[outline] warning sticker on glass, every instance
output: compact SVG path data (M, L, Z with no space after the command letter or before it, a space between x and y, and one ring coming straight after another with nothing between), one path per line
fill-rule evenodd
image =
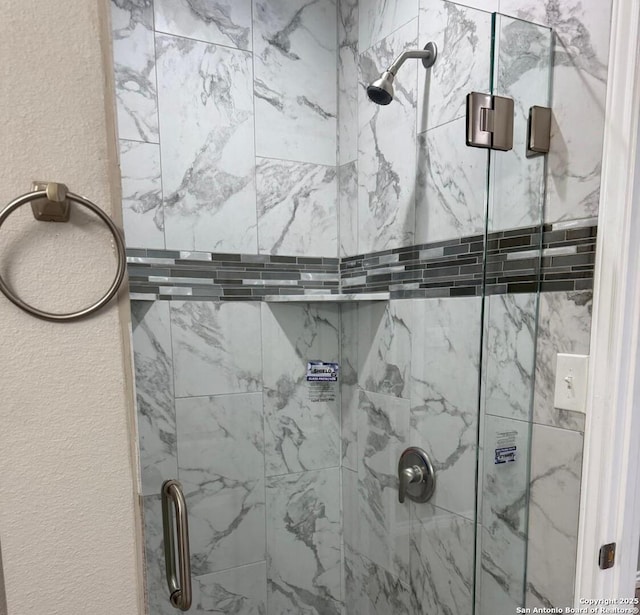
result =
M499 448L495 449L495 455L494 464L500 464L512 462L516 461L516 448L514 445L513 447Z
M500 432L497 434L494 460L494 464L504 464L516 461L517 455L516 437L518 435L516 431L508 431L506 432Z
M339 364L335 362L312 361L308 361L307 366L307 371L306 380L309 382L337 382L338 378Z
M308 383L309 393L309 398L311 402L332 402L336 400L336 395L339 366L339 364L334 362L327 362L316 360L312 360L307 362L307 370L306 379Z

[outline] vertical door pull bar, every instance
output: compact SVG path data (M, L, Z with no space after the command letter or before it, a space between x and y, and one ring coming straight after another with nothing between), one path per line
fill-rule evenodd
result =
M163 483L161 492L162 500L163 527L165 564L171 604L182 611L189 610L192 600L191 573L188 523L186 503L179 481L174 480L168 480ZM175 512L177 530L174 530L173 518L170 507L172 501ZM177 537L178 573L176 569L176 550L174 541Z

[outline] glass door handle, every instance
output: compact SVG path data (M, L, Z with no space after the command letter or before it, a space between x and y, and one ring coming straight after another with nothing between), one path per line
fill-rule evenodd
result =
M186 503L180 483L175 480L168 480L163 483L161 492L162 504L165 565L171 605L182 611L187 611L191 607L192 595L188 520ZM170 508L173 502L176 521L177 530L174 530L173 517ZM176 551L175 542L177 538L178 567L176 571Z

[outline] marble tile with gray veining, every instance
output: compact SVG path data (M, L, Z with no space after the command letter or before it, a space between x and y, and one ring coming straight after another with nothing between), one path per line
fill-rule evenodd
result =
M413 326L411 368L411 418L410 445L423 447L430 455L438 478L436 490L431 501L437 506L473 520L475 512L475 487L478 405L478 387L480 344L481 298L472 297L413 300Z
M541 425L534 425L532 438L531 485L529 520L529 546L527 560L527 587L526 606L564 607L573 605L573 594L577 545L583 441L583 434Z
M253 253L257 248L252 73L251 53L166 35L157 35L158 87L159 110L161 118L161 145L166 247L171 249Z
M341 541L340 472L339 467L325 470L267 478L267 555L268 614L273 615L304 613L310 615L341 615Z
M357 428L359 401L358 372L358 305L346 303L341 306L340 316L341 328L341 340L340 344L341 356L340 376L341 412L342 466L357 472L358 465L357 448Z
M359 0L338 0L338 42L339 46L354 46L357 53L359 30Z
M175 378L175 395L179 397L260 391L262 387L261 369L260 305L247 302L175 301L171 303L171 323Z
M418 135L418 148L416 190L416 222L415 243L429 243L484 232L485 220L485 189L488 159L486 151L466 146L465 136L466 120L462 118Z
M399 397L408 398L412 341L412 300L395 300L390 302L361 305L358 309L358 377L360 386L367 391Z
M408 501L401 505L398 500L398 488L397 465L401 452L409 445L408 438L410 406L408 400L361 391L358 413L358 533L352 540L358 551L370 560L404 582L409 581L409 553L410 521Z
M166 576L164 552L163 529L161 499L160 495L142 497L142 505L144 536L145 574L145 586L147 597L148 613L155 615L176 615L176 610L171 606Z
M589 354L591 325L592 291L578 291L576 292L550 292L540 294L540 307L538 321L535 378L534 407L533 414L534 422L580 431L584 431L585 417L582 413L553 408L553 400L555 387L556 357L557 353Z
M412 244L414 240L415 214L416 115L417 83L418 62L410 62L404 65L394 84L395 97L392 103L386 106L375 105L366 95L366 86L380 77L399 54L406 50L415 48L417 43L417 19L414 19L361 55L359 67L358 116L358 195L359 253L382 250Z
M493 415L530 421L533 396L533 375L535 356L535 346L537 307L537 295L524 293L518 294L491 295L485 301L485 347L483 377L483 405L485 413Z
M252 4L251 0L154 0L155 18L155 25L156 31L167 33L247 50L251 49L251 38Z
M158 143L159 138L156 90L156 69L153 28L153 0L111 0L111 11L113 48L118 123L118 134L119 138Z
M120 163L121 167L123 222L127 247L164 248L164 216L163 212L159 146L155 144L120 140Z
M598 210L609 41L611 1L581 0L536 2L531 0L501 0L500 12L553 27L555 39L553 81L553 115L551 148L548 162L547 203L545 209L545 220L549 222L560 220L594 216Z
M466 95L472 91L488 91L490 83L491 37L491 14L454 3L440 0L420 0L419 46L423 47L428 41L434 41L438 48L438 57L433 67L427 71L419 63L418 70L418 133L440 125L465 115Z
M360 53L367 50L418 15L418 0L359 0L359 26L358 31Z
M214 614L219 615L266 615L267 611L266 570L266 562L260 562L255 564L234 568L225 571L193 578L193 593L192 612L196 615Z
M337 168L309 163L259 158L257 162L258 230L259 250L261 254L276 254L336 257L338 249L337 240Z
M345 593L344 602L347 615L400 615L417 614L412 601L411 591L408 585L402 582L387 571L351 549L345 548Z
M552 32L549 28L500 15L496 19L496 64L493 92L514 99L514 119L513 150L492 154L490 195L489 232L538 224L542 222L545 191L545 156L527 156L528 117L532 106L550 107L551 103L552 50L553 46Z
M340 165L356 160L358 155L358 57L356 45L340 46L338 58L338 163Z
M262 397L261 393L242 394L180 399L176 400L179 477L186 499L189 513L192 574L198 576L265 559L265 526L264 463Z
M479 576L476 582L476 604L479 613L515 613L517 608L523 606L525 570L526 566L528 471L530 424L522 421L486 415L480 456L482 472L482 488L478 496L480 515L478 522L478 545L480 564ZM516 446L515 461L504 463L496 463L496 449Z
M420 519L413 521L411 535L411 587L416 607L413 613L429 613L429 615L449 615L468 614L472 612L473 590L473 553L475 536L474 525L471 521L428 504L411 504L412 508L420 510L415 516Z
M358 209L357 164L355 161L338 167L339 214L339 233L340 255L341 257L353 255L357 254L358 240Z
M339 361L339 307L331 305L292 304L288 305L262 304L262 311L266 472L268 476L338 466L340 461L339 383L311 383L306 380L307 364L308 360Z
M143 495L158 494L164 481L177 476L176 425L173 386L173 371L169 315L169 304L164 302L131 301L133 340L134 363L140 463Z
M310 162L327 165L336 165L336 118L337 114L336 77L337 47L337 13L335 0L255 0L253 10L256 128L256 150L258 156Z

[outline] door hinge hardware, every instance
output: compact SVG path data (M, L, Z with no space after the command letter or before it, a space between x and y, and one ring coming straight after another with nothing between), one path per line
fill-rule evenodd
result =
M513 149L514 105L514 101L510 98L476 92L472 92L467 95L467 121L466 142L468 146L492 149L506 151Z
M610 568L614 566L615 560L616 543L609 543L602 546L599 551L599 555L598 562L599 568L604 570Z

